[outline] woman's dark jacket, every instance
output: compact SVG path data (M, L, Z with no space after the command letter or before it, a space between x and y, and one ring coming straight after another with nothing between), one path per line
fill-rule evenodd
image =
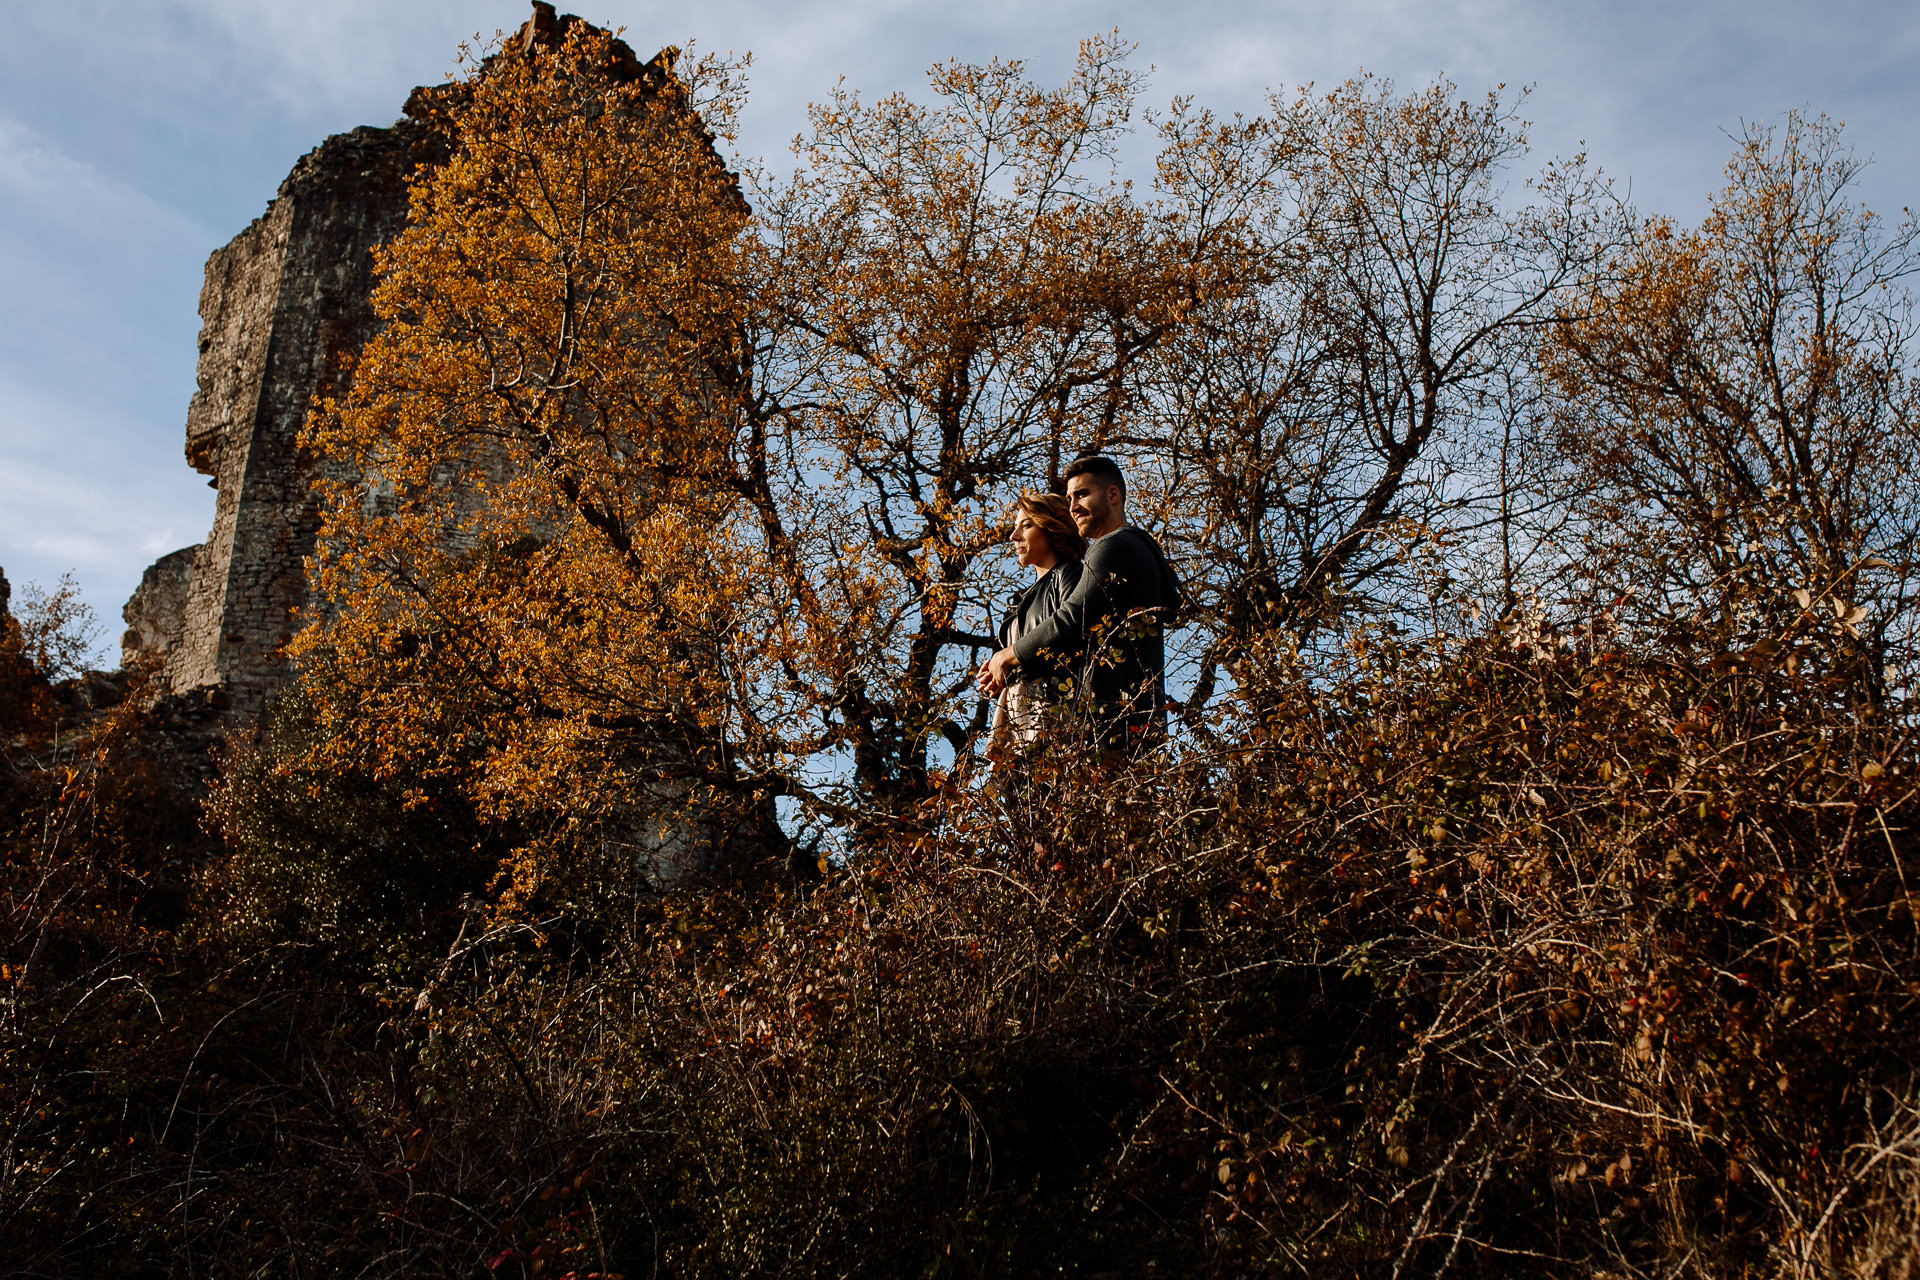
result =
M1016 620L1023 634L1034 629L1059 609L1080 581L1083 566L1079 561L1062 559L1042 577L1012 597L996 633L1001 648L1009 647ZM1031 682L1039 697L1046 701L1057 701L1059 683L1064 674L1040 669L1022 670L1020 678Z

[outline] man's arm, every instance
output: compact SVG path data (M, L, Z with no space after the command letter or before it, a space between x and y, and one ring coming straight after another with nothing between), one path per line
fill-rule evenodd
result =
M1093 543L1074 587L1052 613L1036 622L1013 647L1004 647L990 656L976 675L976 686L986 696L997 696L1013 676L1015 667L1059 669L1070 665L1082 647L1089 618L1098 618L1101 606L1102 542ZM1039 642L1031 642L1034 636L1040 636ZM1051 662L1042 657L1050 654Z
M1011 648L1014 659L1023 667L1059 666L1072 661L1084 648L1088 626L1100 616L1106 592L1113 538L1104 538L1093 543L1084 562L1078 583L1056 610L1023 633ZM1051 665L1042 658L1049 653L1054 656Z
M1057 611L1021 636L1012 649L1022 666L1034 662L1047 650L1067 660L1084 651L1090 630L1110 615L1117 620L1137 609L1177 605L1177 598L1168 598L1171 573L1156 545L1147 535L1129 526L1098 540L1090 547L1079 584Z

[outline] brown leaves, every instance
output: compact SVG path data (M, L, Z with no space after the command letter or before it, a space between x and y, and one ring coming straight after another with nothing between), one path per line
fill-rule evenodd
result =
M1690 231L1650 218L1563 315L1543 353L1559 391L1559 445L1593 484L1615 530L1608 534L1635 585L1713 601L1736 579L1831 601L1843 626L1856 629L1904 610L1909 575L1890 568L1909 554L1915 522L1910 495L1916 441L1910 391L1914 330L1901 283L1919 266L1912 220L1890 228L1850 201L1860 162L1842 143L1838 124L1790 113L1780 127L1746 131L1707 219Z

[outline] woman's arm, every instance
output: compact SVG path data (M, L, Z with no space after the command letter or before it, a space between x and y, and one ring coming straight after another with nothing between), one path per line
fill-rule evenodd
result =
M995 709L989 734L987 752L990 759L1006 749L1008 743L1010 718L1008 714L1007 705L1008 691L1003 688L996 698Z

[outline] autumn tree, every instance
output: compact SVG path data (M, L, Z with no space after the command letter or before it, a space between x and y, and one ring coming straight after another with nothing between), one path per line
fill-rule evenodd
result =
M1085 41L1066 84L1048 89L1026 78L1020 62L944 63L929 70L930 104L897 93L870 103L842 89L810 110L809 129L796 143L799 169L761 195L754 394L743 416L740 488L758 514L774 587L765 607L805 635L784 679L763 688L755 730L772 756L846 752L860 794L871 799L909 796L924 787L931 745L941 733L962 748L969 681L1007 579L996 555L1012 498L1056 479L1063 459L1123 437L1139 410L1129 379L1178 312L1178 265L1165 261L1153 222L1111 170L1141 82L1116 38Z
M1239 243L1238 288L1219 289L1160 350L1155 384L1174 484L1169 512L1201 563L1226 637L1283 628L1299 635L1356 610L1405 614L1416 553L1470 542L1477 556L1491 537L1513 557L1515 521L1546 505L1524 482L1512 434L1528 422L1527 348L1614 233L1608 187L1579 160L1552 164L1527 184L1527 201L1508 185L1528 146L1515 99L1496 91L1472 103L1444 79L1403 97L1391 83L1364 76L1326 93L1274 99L1268 116L1228 121L1185 107L1168 118L1159 184L1191 224L1214 220ZM1208 690L1217 646L1200 677Z
M30 580L22 588L16 612L6 619L11 634L18 634L19 651L31 666L49 681L57 681L82 676L94 656L102 630L71 572L62 574L51 591ZM0 610L5 608L6 600L0 595Z
M447 104L455 155L415 186L407 230L382 256L374 307L386 325L365 350L347 395L321 405L306 435L327 466L325 521L314 568L327 611L298 640L336 756L386 775L431 779L471 769L474 794L486 811L507 816L541 809L591 821L649 795L656 829L626 833L645 848L672 844L675 805L709 815L753 810L724 749L727 637L738 625L738 562L718 552L730 521L729 495L709 479L729 446L727 398L710 373L734 362L742 310L737 264L748 210L717 156L693 95L716 75L710 63L683 77L670 51L643 67L608 34L575 21L558 40L502 51L475 67ZM724 825L685 836L694 845L725 842ZM724 85L707 118L724 118Z
M1794 613L1812 604L1829 623L1859 629L1873 652L1908 642L1920 523L1914 476L1920 450L1913 375L1917 334L1907 281L1920 266L1920 232L1910 215L1892 227L1853 201L1863 161L1844 145L1838 125L1794 113L1781 126L1745 130L1705 220L1691 231L1658 216L1640 221L1630 242L1569 303L1547 349L1558 393L1559 441L1599 491L1588 511L1597 541L1615 558L1614 589L1633 588L1662 611L1714 610L1737 585L1741 607Z

